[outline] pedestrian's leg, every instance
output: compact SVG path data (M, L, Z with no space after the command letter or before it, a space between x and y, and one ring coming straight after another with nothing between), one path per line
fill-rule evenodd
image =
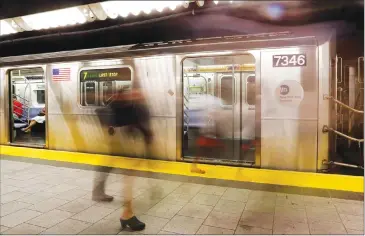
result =
M105 183L109 173L112 169L112 167L98 166L96 168L96 175L94 179L94 185L92 193L92 199L96 201L112 201L113 199L113 197L105 194Z
M145 124L140 124L137 126L139 130L140 130L143 135L145 144L146 156L149 157L152 153L152 146L153 134L150 128L150 127Z
M200 174L204 174L206 173L205 170L199 168L197 164L198 164L200 159L201 159L200 155L196 157L195 157L192 164L191 168L191 172Z
M199 168L198 168L197 164L201 158L199 157L203 156L204 150L204 143L203 143L205 139L202 137L200 137L197 142L197 148L198 146L197 155L194 159L191 168L191 172L201 174L205 174L205 171Z
M25 128L24 128L21 130L27 133L30 132L30 131L33 126L37 124L38 123L34 120L31 120L30 124Z
M134 216L133 211L132 205L133 193L133 186L134 176L130 176L126 175L124 178L123 193L125 203L125 207L122 214L121 218L124 219L128 219Z
M205 171L204 170L199 168L197 164L200 159L200 157L195 157L192 164L191 168L191 172L201 174L205 174Z
M124 203L124 208L121 214L120 220L122 228L123 229L127 227L135 231L139 231L144 229L145 228L145 224L137 219L137 218L134 214L132 205L133 193L133 185L134 177L132 176L126 176L122 179L124 179L123 192L124 199L125 205Z

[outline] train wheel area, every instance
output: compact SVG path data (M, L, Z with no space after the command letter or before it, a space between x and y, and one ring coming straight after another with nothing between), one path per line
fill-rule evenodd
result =
M139 171L148 169L147 161L119 158L127 171L115 168L109 175L106 187L106 193L115 197L113 202L98 203L90 199L94 174L93 165L97 163L95 155L66 153L24 148L1 147L1 234L21 234L26 233L45 234L129 234L128 231L120 231L119 216L123 198L120 193L125 175L137 175L134 185L134 205L137 216L147 224L143 234L286 234L363 234L363 193L332 190L263 184L207 178L197 178L192 176L172 175ZM153 161L149 167L161 172L182 171L187 163L173 163L168 167L168 163ZM64 162L55 162L56 159ZM72 164L68 160L74 160ZM241 175L245 175L244 170Z

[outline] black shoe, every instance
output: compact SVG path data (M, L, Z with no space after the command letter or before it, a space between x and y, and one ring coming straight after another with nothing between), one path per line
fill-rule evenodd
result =
M127 227L134 231L140 231L144 229L145 229L145 223L142 222L138 220L136 216L133 216L133 217L127 220L120 219L121 226L122 230Z
M96 195L96 194L94 195L93 193L92 200L95 201L102 201L109 202L113 201L114 198L111 196L104 194L100 194Z

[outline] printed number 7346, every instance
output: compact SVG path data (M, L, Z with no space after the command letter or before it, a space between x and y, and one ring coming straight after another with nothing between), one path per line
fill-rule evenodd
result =
M284 67L301 66L305 66L306 64L306 55L302 54L293 54L291 55L274 55L273 58L273 66L276 67Z

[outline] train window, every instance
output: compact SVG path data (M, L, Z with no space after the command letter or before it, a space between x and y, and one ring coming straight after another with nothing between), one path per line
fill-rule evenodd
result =
M256 91L255 80L255 76L251 76L253 75L247 77L246 88L246 103L249 105L255 105L256 95L255 97Z
M39 104L45 104L45 90L36 90L37 102Z
M95 105L93 106L97 105L96 96L97 91L95 82L86 82L85 85L85 94L84 92L85 98L85 104L88 106Z
M93 69L83 70L80 73L79 81L80 85L79 95L80 99L80 106L105 106L109 104L114 93L120 88L124 86L130 86L132 79L132 70L128 67L121 67L119 68Z
M201 76L197 77L198 76L194 76L192 77L188 77L189 81L189 87L188 87L190 95L202 95L206 94L207 90L207 82L206 78Z
M108 81L104 83L103 82L102 91L102 101L103 105L107 105L110 101L113 95L113 83L109 81Z
M232 86L233 80L233 76L225 76L221 78L220 95L222 101L222 105L228 105L228 106L233 104L233 91Z
M190 86L189 90L190 94L202 94L206 91L204 91L204 87L200 86Z

